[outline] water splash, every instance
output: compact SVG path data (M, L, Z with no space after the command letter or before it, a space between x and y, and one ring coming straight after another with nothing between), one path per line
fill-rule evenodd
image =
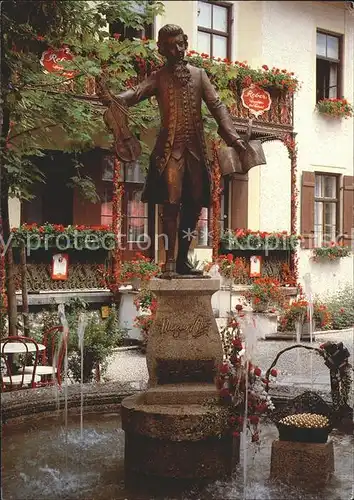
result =
M63 327L63 331L62 342L65 342L64 370L64 407L65 429L65 441L67 445L68 423L68 346L69 328L67 320L65 314L65 304L59 304L58 309L58 316L61 323ZM68 465L68 457L66 452L66 469Z
M87 316L82 312L79 317L77 334L78 336L78 345L80 350L81 364L81 373L80 396L80 430L81 440L83 437L83 402L84 400L83 395L84 373L84 337L85 331L87 324Z
M313 347L313 296L311 278L311 273L306 273L303 278L304 278L304 291L307 299L308 305L309 330L310 340L310 346ZM311 390L313 390L314 379L313 374L313 353L311 350L310 355L310 368L311 386Z
M243 499L246 499L248 472L248 440L247 431L248 409L248 373L250 364L254 356L257 344L257 324L252 313L246 314L240 318L241 327L245 337L245 352L244 356L245 370L246 375L245 380L245 408L243 426L242 439L243 461Z

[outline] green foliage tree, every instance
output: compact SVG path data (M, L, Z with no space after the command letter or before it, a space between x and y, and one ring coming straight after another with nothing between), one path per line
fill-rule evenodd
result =
M33 158L43 155L46 148L53 145L53 130L59 130L65 138L65 146L60 148L71 153L91 149L95 144L95 135L103 130L102 109L97 100L85 97L85 84L88 78L104 74L109 86L115 91L122 89L128 80L136 75L134 64L135 57L143 57L155 49L154 42L143 43L139 40L120 40L116 37L110 37L106 24L117 20L129 27L140 29L152 21L154 16L162 11L162 3L157 1L135 0L83 1L79 0L25 1L9 0L2 2L1 34L2 50L1 70L2 74L1 88L3 112L0 143L2 159L1 178L1 215L3 239L7 241L10 234L8 206L8 197L14 195L22 199L30 199L32 195L31 189L34 182L45 181ZM63 63L64 70L76 71L70 79L62 74L45 74L40 63L41 54L49 48L59 49L66 45L74 57L72 62ZM16 334L16 308L11 245L6 254L6 270L10 334ZM134 122L137 129L153 123L157 114L155 109L144 104L134 110ZM93 187L89 178L76 173L71 180L74 185L82 185L85 191L90 191L89 187Z

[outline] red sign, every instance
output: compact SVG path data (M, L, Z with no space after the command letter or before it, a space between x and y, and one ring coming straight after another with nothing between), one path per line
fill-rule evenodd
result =
M46 72L53 73L57 73L67 78L71 78L75 75L76 71L66 71L59 63L62 61L72 61L73 57L68 46L57 50L53 49L49 49L43 53L40 62L44 68Z
M52 280L67 280L68 278L68 269L69 259L68 254L55 254L52 258L52 271L51 276Z
M253 114L257 117L264 112L269 110L271 105L271 98L269 93L261 88L254 84L251 84L251 86L247 88L243 89L241 96L243 106L250 110L252 114Z

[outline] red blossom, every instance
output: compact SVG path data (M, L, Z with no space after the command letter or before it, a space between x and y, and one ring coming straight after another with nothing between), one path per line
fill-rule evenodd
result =
M259 423L259 417L256 415L251 415L249 418L250 423L255 424L255 425Z
M229 372L229 365L225 363L222 365L221 365L220 369L220 373L225 374Z
M278 373L276 369L274 367L270 372L271 376L276 377L277 377Z
M261 376L262 371L261 370L259 367L256 367L254 371L254 374L257 376Z

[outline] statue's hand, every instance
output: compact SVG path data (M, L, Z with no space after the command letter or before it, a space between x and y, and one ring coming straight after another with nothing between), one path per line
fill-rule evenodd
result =
M233 149L245 151L246 149L246 142L241 138L239 138L235 140L232 146L235 148Z
M96 77L96 91L97 95L102 103L107 107L110 103L112 99L112 97L110 93L104 78L100 77Z

